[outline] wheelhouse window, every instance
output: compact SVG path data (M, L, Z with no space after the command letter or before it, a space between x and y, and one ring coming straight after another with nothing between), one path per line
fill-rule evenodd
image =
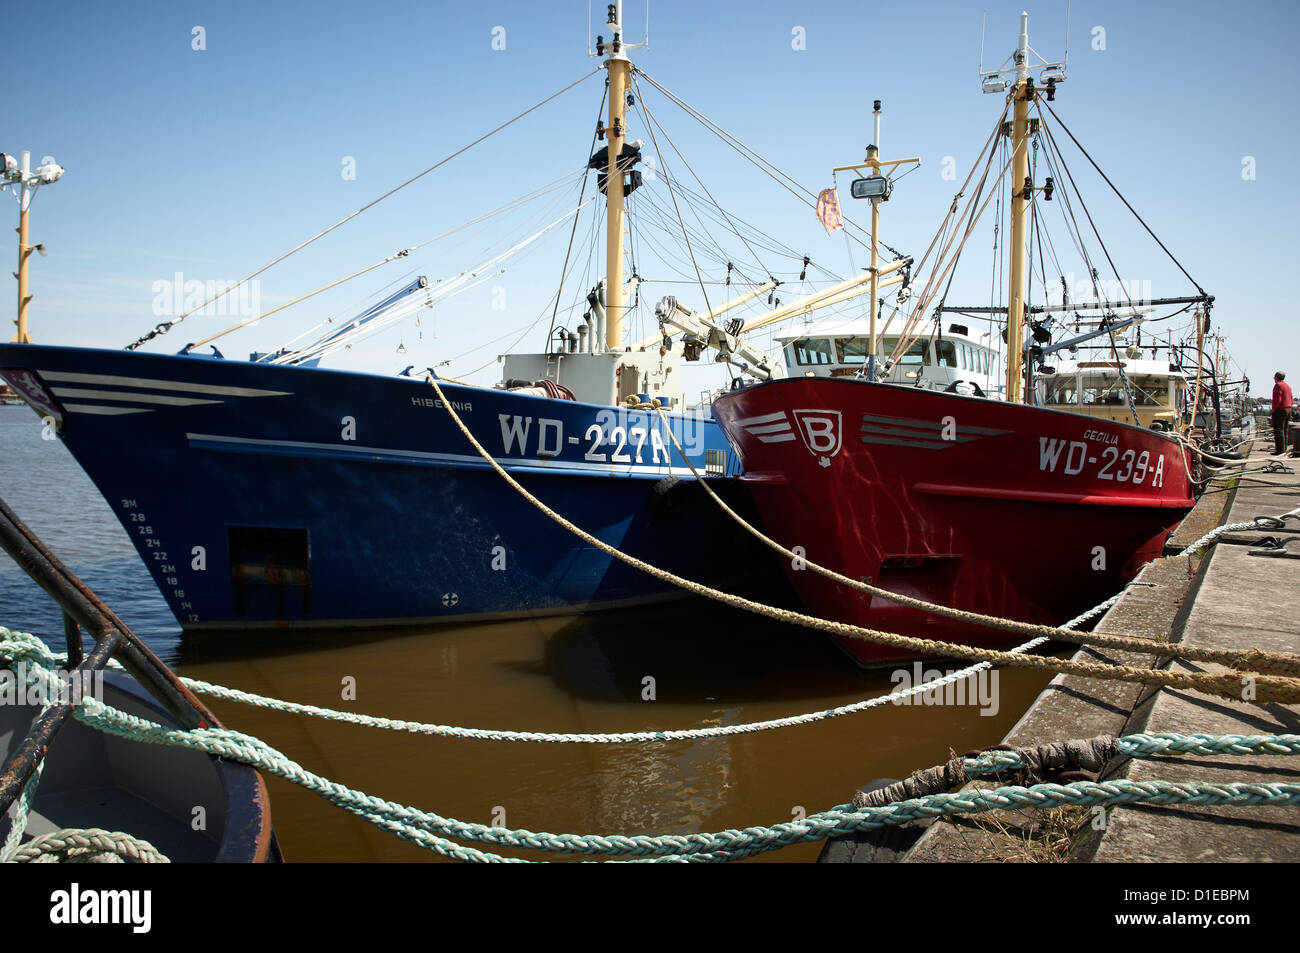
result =
M945 366L954 368L958 367L956 349L954 342L945 340L935 342L935 348L937 356L936 363L940 366Z
M859 365L865 364L869 345L869 338L854 337L846 339L840 339L836 341L838 353L838 362L842 364Z
M1105 377L1097 375L1088 375L1083 378L1081 393L1083 406L1114 406L1124 404L1123 387L1118 377Z
M834 362L831 340L826 338L811 338L794 341L790 346L790 355L794 363L801 366L820 365L828 365Z
M1151 376L1133 376L1130 381L1135 403L1141 406L1170 406L1168 380L1164 378Z
M1044 382L1044 403L1050 405L1067 405L1072 406L1078 404L1078 394L1077 380L1071 375L1070 377L1052 378Z
M1084 378L1082 393L1084 405L1105 406L1125 405L1124 384L1118 377L1105 377L1090 375ZM1168 380L1158 377L1136 375L1129 378L1129 388L1135 406L1156 407L1169 406Z
M897 363L901 365L909 365L916 366L930 363L929 343L925 341L914 341L906 353L902 355Z

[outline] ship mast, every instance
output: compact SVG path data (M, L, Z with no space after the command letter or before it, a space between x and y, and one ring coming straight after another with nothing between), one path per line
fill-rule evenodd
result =
M865 176L853 181L849 192L854 199L868 198L871 203L871 264L868 272L870 277L869 338L866 371L868 381L877 381L878 334L877 327L879 292L883 285L878 253L879 204L890 199L892 192L892 175L901 165L921 162L917 157L882 161L879 150L881 127L881 101L876 99L873 103L874 140L867 148L865 158L861 163L833 168L833 174L843 171L866 172ZM885 271L897 270L910 264L910 259L896 259ZM758 325L750 325L752 330Z
M1029 109L1034 94L1029 69L1028 13L1022 12L1018 49L1014 55L1016 76L1011 92L1013 103L1012 137L1013 161L1011 184L1013 190L1010 218L1010 239L1009 288L1007 324L1006 400L1019 403L1023 397L1023 337L1027 276L1027 214L1032 187L1029 177Z
M38 187L55 182L63 175L64 169L49 159L35 170L30 167L30 151L23 150L20 161L11 155L0 153L0 188L12 186L19 200L19 219L18 270L14 275L18 283L18 292L15 343L31 343L28 328L28 307L32 297L28 290L28 262L33 251L45 254L44 244L31 245L29 241L29 208Z
M606 348L612 351L623 350L623 321L625 309L623 273L625 194L623 171L619 165L621 151L626 140L626 97L631 65L623 40L622 19L622 0L609 5L607 26L612 32L611 54L606 61L608 73L608 123L606 134L608 142L607 183L606 285L605 294L606 326Z
M1007 321L1006 400L1020 402L1024 399L1027 374L1024 359L1024 330L1027 314L1028 248L1028 215L1034 191L1042 191L1047 200L1051 200L1053 181L1047 178L1043 187L1036 187L1031 178L1029 158L1030 137L1035 133L1038 120L1030 118L1029 111L1038 96L1030 70L1041 69L1049 102L1053 97L1056 85L1064 80L1068 51L1068 40L1065 60L1054 63L1044 62L1028 44L1028 14L1022 11L1018 45L1010 60L998 69L985 73L982 62L980 73L985 93L1001 93L1006 89L1008 78L1012 84L1008 99L1012 105L1012 119L1004 128L1012 143L1012 154ZM1038 57L1038 62L1031 65L1030 56ZM1002 78L1013 70L1015 75Z

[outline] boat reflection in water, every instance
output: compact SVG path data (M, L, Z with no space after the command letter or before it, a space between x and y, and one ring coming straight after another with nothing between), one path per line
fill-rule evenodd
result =
M334 633L328 647L288 644L279 652L242 650L212 658L207 647L181 646L181 674L304 703L436 724L531 731L601 733L685 728L759 721L847 704L898 688L895 672L859 672L820 635L694 600L656 610L490 623L374 638L365 633ZM864 782L944 761L951 751L996 743L1047 682L1045 674L1017 670L1001 673L999 707L990 714L971 704L892 706L803 726L705 740L622 744L515 743L405 734L311 719L217 701L210 704L230 725L260 736L311 770L392 801L468 821L539 831L642 834L687 833L775 823L844 803ZM375 829L293 784L267 778L277 809L277 830L287 855L303 860L420 860L434 855ZM821 845L812 843L762 856L769 861L814 861ZM355 679L356 699L343 699L343 678Z

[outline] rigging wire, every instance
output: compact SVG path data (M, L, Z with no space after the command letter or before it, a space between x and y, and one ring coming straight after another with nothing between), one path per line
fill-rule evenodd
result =
M187 346L187 351L191 351L242 328L255 324L292 306L372 271L387 263L408 257L413 253L444 238L501 213L518 208L567 184L572 178L574 173L567 173L562 177L514 199L492 210L429 239L395 253L369 266L298 297L261 314L247 319ZM377 294L403 279L398 278L383 287ZM332 318L308 330L314 330L332 322ZM310 332L304 332L291 340L295 341ZM372 294L363 296L362 301L377 296ZM408 272L408 276L419 270L418 267Z
M594 266L599 236L598 222L599 218L598 211L593 211L592 222L589 232L589 246L587 266L583 274L590 273ZM546 307L552 303L548 301L533 321L524 327L513 343L506 348L504 353L510 353L537 325L545 315ZM500 359L494 358L461 375L468 378L496 362ZM579 310L586 302L586 297L580 297L577 301L564 309L567 315ZM452 359L443 362L437 366L449 364L481 349L488 344L474 347ZM512 330L488 343L494 343L514 333ZM558 288L554 297L558 300L561 292ZM555 314L553 311L552 325L554 329ZM547 347L551 343L548 337ZM573 267L577 268L576 260Z
M277 356L271 363L299 362L316 357L321 357L338 349L364 339L425 307L431 307L436 301L462 292L481 283L504 270L488 271L504 260L522 251L567 218L578 215L586 205L595 201L594 195L575 209L569 211L537 232L475 268L464 272L444 284L424 289L424 298L406 299L381 313L382 317L375 315L353 328L344 330L324 340L313 343L298 351Z
M1092 231L1118 283L1120 292L1131 307L1133 303L1109 251L1100 235L1096 225L1070 170L1062 158L1060 164L1065 172L1067 182L1073 188ZM1050 129L1045 123L1040 123L1047 140L1054 143L1054 138ZM1094 285L1097 278L1094 272ZM1057 153L1059 159L1060 153L1058 148Z
M770 271L751 246L734 226L726 212L716 200L677 147L669 134L655 118L644 99L638 99L640 109L645 115L649 124L654 124L664 136L669 145L711 202L726 221L727 225L742 243L753 257L762 272L771 275Z
M703 278L691 247L689 236L678 205L672 182L667 173L667 164L663 153L658 144L653 122L648 127L656 153L665 172L665 180L687 245L705 303L706 311L712 312L707 291L703 284ZM644 99L635 72L631 76L632 82L637 91L637 97L644 106Z
M990 275L990 293L988 321L988 336L993 340L1000 358L1002 357L1001 335L994 335L994 316L992 309L999 299L1002 259L999 250L1000 230L1002 226L1004 210L1003 190L995 186L997 197L993 227L993 238L992 253L994 265ZM999 157L1005 157L1007 144L1004 139L999 145Z
M1196 282L1178 260L1155 234L1127 200L1118 190L1055 112L1049 104L1047 108L1058 124L1110 188L1129 210L1153 239L1196 288L1199 293L1203 295L1207 294L1200 284ZM1039 110L1041 118L1041 104Z
M548 348L554 330L564 284L564 279L566 275L580 216L575 215L564 262L561 269L561 280L555 296L555 301L551 321L546 340ZM608 94L608 81L597 112L597 128L599 128L600 118L603 113ZM582 177L579 198L580 208L585 194L586 185L589 178L584 167L584 173ZM598 133L593 132L592 140L587 155L593 154Z
M1040 126L1047 134L1044 140L1049 150L1055 157L1054 166L1059 167L1065 174L1060 191L1062 202L1062 212L1066 228L1082 258L1090 276L1094 299L1103 305L1109 306L1109 301L1097 284L1097 271L1075 214L1069 186L1073 185L1073 181L1065 167L1064 160L1054 139L1040 117Z
M165 334L184 319L246 283L321 238L433 171L577 86L604 68L598 67L547 98L537 103L402 183L326 228L212 296L198 306L168 321L163 322L134 342L126 346L125 350L134 350L155 337Z
M755 152L712 120L658 82L642 70L636 68L635 73L645 77L647 81L676 105L703 125L711 132L801 201L814 209L817 204L817 196L803 185ZM843 216L846 232L850 227L865 234L866 230L850 217ZM896 257L904 257L881 239L880 244ZM855 236L854 240L865 247L870 248L870 241Z
M956 213L961 197L987 151L988 157L976 193L968 200L965 208L955 222L951 236L934 263L935 279L927 282L926 289L913 306L895 350L898 354L905 353L919 334L916 330L922 322L926 311L937 293L938 285L946 279L953 269L959 256L975 225L989 204L1000 191L998 187L1004 180L1013 158L1008 157L997 177L987 199L975 211L975 204L982 193L994 160L998 153L992 146L1002 127L1008 104L972 168L961 191L955 198L948 214L949 218ZM953 258L939 272L939 267L945 260L961 226L969 215L969 221ZM920 272L938 241L940 232L936 234L916 270Z

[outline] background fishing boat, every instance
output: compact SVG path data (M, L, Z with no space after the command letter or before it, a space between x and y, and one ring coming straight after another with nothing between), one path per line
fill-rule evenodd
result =
M1084 207L1047 121L1065 63L1036 62L1028 40L1028 17L1022 14L1018 48L1002 70L982 74L984 92L1007 93L1004 112L933 243L932 281L915 300L889 357L880 360L873 293L866 358L854 376L836 376L828 365L808 367L803 376L738 389L714 402L714 411L739 452L759 510L776 539L843 575L925 601L1002 618L1057 625L1117 591L1145 563L1161 554L1166 537L1195 502L1197 459L1182 437L1144 427L1135 410L1129 423L1034 405L1028 376L1048 360L1053 325L1047 304L1030 309L1030 277L1044 290L1047 276L1032 270L1031 250L1043 255L1040 231L1055 194L1057 206ZM1006 315L1006 385L1002 400L966 396L919 378L907 387L886 381L917 341L937 340L946 313L972 311L946 303L951 275L979 213L1005 191L1010 222L1007 306L982 310ZM807 608L824 616L911 635L977 645L1009 644L1007 634L967 621L942 617L849 588L790 560L787 573ZM852 191L873 201L873 218L889 195L899 160L884 161L871 145ZM841 644L862 665L893 661L905 652L847 638ZM1134 303L1126 298L1101 304L1109 313L1100 330L1072 342L1113 334L1141 318L1120 322L1114 312ZM1197 286L1197 295L1159 303L1195 309L1200 327L1214 299ZM1098 285L1087 249L1102 240L1075 227L1071 235ZM1056 313L1077 316L1080 304L1062 299ZM996 143L1005 139L1010 149L998 172ZM1035 161L1041 152L1046 170L1031 171L1031 141ZM1131 405L1134 390L1126 384L1122 392ZM915 268L921 272L930 260L928 251ZM1065 245L1051 245L1053 260Z

